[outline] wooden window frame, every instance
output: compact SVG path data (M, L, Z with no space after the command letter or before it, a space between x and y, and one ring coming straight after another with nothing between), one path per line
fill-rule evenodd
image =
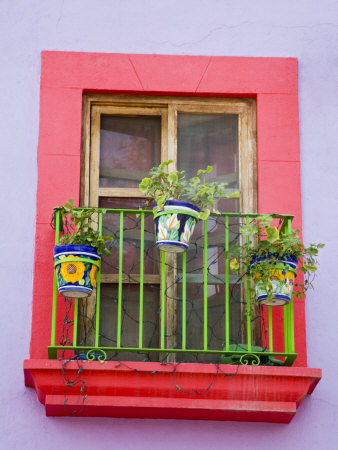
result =
M161 160L177 160L177 113L233 114L238 115L239 128L238 133L240 170L239 171L240 207L241 213L257 213L257 178L256 133L256 103L254 99L237 99L182 97L103 95L86 94L83 100L83 139L82 146L81 195L80 199L82 206L98 206L98 197L125 197L144 198L144 194L137 188L99 188L100 114L123 115L153 115L161 116L162 121Z

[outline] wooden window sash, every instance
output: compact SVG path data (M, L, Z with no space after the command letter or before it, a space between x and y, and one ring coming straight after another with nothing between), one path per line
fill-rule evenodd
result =
M166 138L168 118L166 108L160 108L125 107L117 106L115 107L94 105L91 111L91 135L90 156L85 155L84 160L88 162L90 169L85 171L86 175L89 173L89 179L84 179L84 185L90 184L85 187L85 191L89 197L87 203L88 206L98 206L99 197L113 197L118 198L123 197L144 198L144 194L137 188L113 188L99 187L99 172L100 150L100 131L101 115L110 115L130 117L141 116L154 116L161 117L161 142L163 141L164 145L161 144L161 161L165 160L167 151L165 143Z

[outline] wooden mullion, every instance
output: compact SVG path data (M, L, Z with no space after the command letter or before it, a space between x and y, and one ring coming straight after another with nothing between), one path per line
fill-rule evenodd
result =
M115 116L161 116L163 112L163 108L158 107L150 105L147 107L137 106L131 105L133 106L122 106L118 105L114 106L108 105L96 105L95 108L100 114Z
M119 198L123 197L124 198L128 197L139 198L146 198L144 194L138 189L140 188L98 188L97 192L98 196L98 198L101 197L110 197Z
M177 169L176 165L177 161L177 105L169 105L168 108L168 145L167 156L168 160L172 160L175 162L169 166L169 172Z
M194 114L215 114L213 115L222 114L233 114L237 115L245 111L247 107L247 103L239 104L208 104L183 104L179 103L177 107L178 112Z
M177 255L173 253L166 253L166 318L165 322L166 326L166 348L173 348L177 347L177 286L176 282L177 276ZM169 171L177 169L177 105L168 105L168 144L167 159L175 162L168 167ZM170 353L167 357L167 361L175 361L175 355Z

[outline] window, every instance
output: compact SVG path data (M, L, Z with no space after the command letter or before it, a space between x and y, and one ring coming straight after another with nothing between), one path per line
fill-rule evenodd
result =
M107 93L117 95L133 93L151 100L153 95L188 97L199 96L206 101L215 97L249 98L256 100L257 113L257 211L263 213L276 212L295 215L294 228L301 228L300 175L298 119L298 93L297 60L292 58L260 58L101 54L62 52L42 52L40 100L40 115L34 281L30 358L24 362L25 384L34 388L40 401L45 405L47 415L65 415L64 400L64 385L60 361L47 359L51 333L53 267L51 258L54 242L53 232L50 226L51 210L69 198L89 200L88 186L80 183L81 162L89 178L89 161L81 161L81 136L84 136L83 148L90 146L90 109L83 102L84 94ZM86 381L87 397L77 415L87 416L142 417L290 422L305 395L311 393L322 376L320 369L306 368L306 344L304 302L294 301L295 349L298 355L293 367L254 367L222 365L222 371L215 370L215 365L191 364L163 365L157 362L133 362L123 365L115 361L98 362L83 362L82 375ZM78 384L69 393L67 407L78 411L80 388ZM56 304L57 327L62 330L65 304ZM67 367L72 379L79 375L79 361L71 361ZM283 322L282 313L277 311L273 318L274 330L279 331ZM252 149L253 141L249 133L246 140ZM106 104L106 99L100 96L95 102ZM84 133L81 133L83 112ZM61 340L58 332L56 342ZM247 104L242 99L238 104Z
M82 179L82 205L109 208L150 209L150 205L138 188L139 183L151 167L170 159L174 160L180 170L185 170L188 178L194 175L198 169L211 165L215 168L210 175L210 179L228 183L229 192L241 191L240 199L222 200L217 207L224 212L256 212L257 196L256 185L255 100L122 96L99 96L87 95L84 103L86 107L84 113L90 117L90 134L85 132ZM125 214L123 221L123 286L119 287L119 215L105 214L103 220L103 234L112 234L115 238L111 257L103 260L101 281L100 345L104 347L116 346L118 329L117 323L119 295L121 296L122 318L120 343L123 348L138 347L140 311L139 297L140 285L140 220L136 220L135 215ZM203 348L203 244L203 225L201 221L196 227L187 260L187 310L182 313L182 256L166 254L165 298L165 348L174 349L182 346L182 314L187 324L186 336L188 350ZM225 265L222 255L224 251L224 218L213 218L208 221L208 232L214 243L208 250L209 271L208 286L208 348L223 350L224 345L225 285ZM153 220L151 215L146 217L145 229L146 233L144 259L142 323L142 340L144 348L159 348L161 264L160 251L154 247ZM241 316L244 312L239 285L232 289L230 339L230 343L242 343ZM82 316L88 322L81 328L79 341L87 345L94 345L95 294L89 299L81 302ZM108 356L112 359L143 360L159 360L159 353L137 353L117 352ZM171 355L170 360L209 362L215 361L215 355ZM237 239L239 219L233 218L230 228L231 239Z

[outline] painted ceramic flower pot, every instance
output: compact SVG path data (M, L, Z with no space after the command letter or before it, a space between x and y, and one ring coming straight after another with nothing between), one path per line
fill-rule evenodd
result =
M76 298L86 297L91 295L96 283L96 276L100 266L101 257L93 247L84 245L63 245L54 247L54 265L57 272L58 290L61 295Z
M257 278L255 281L255 290L257 303L270 306L282 306L290 303L292 295L295 277L297 273L296 270L298 263L297 259L289 255L284 255L279 262L284 263L286 269L282 270L273 268L274 264L272 261L271 268L269 271L269 287L270 291L268 296L266 288L266 284L259 280L259 274L257 274ZM267 260L269 258L254 258L250 265L251 267L258 262Z
M158 210L154 217L156 238L156 245L160 250L168 252L179 253L186 251L189 245L189 241L198 219L199 208L191 203L172 200L167 200L164 204L161 209Z

